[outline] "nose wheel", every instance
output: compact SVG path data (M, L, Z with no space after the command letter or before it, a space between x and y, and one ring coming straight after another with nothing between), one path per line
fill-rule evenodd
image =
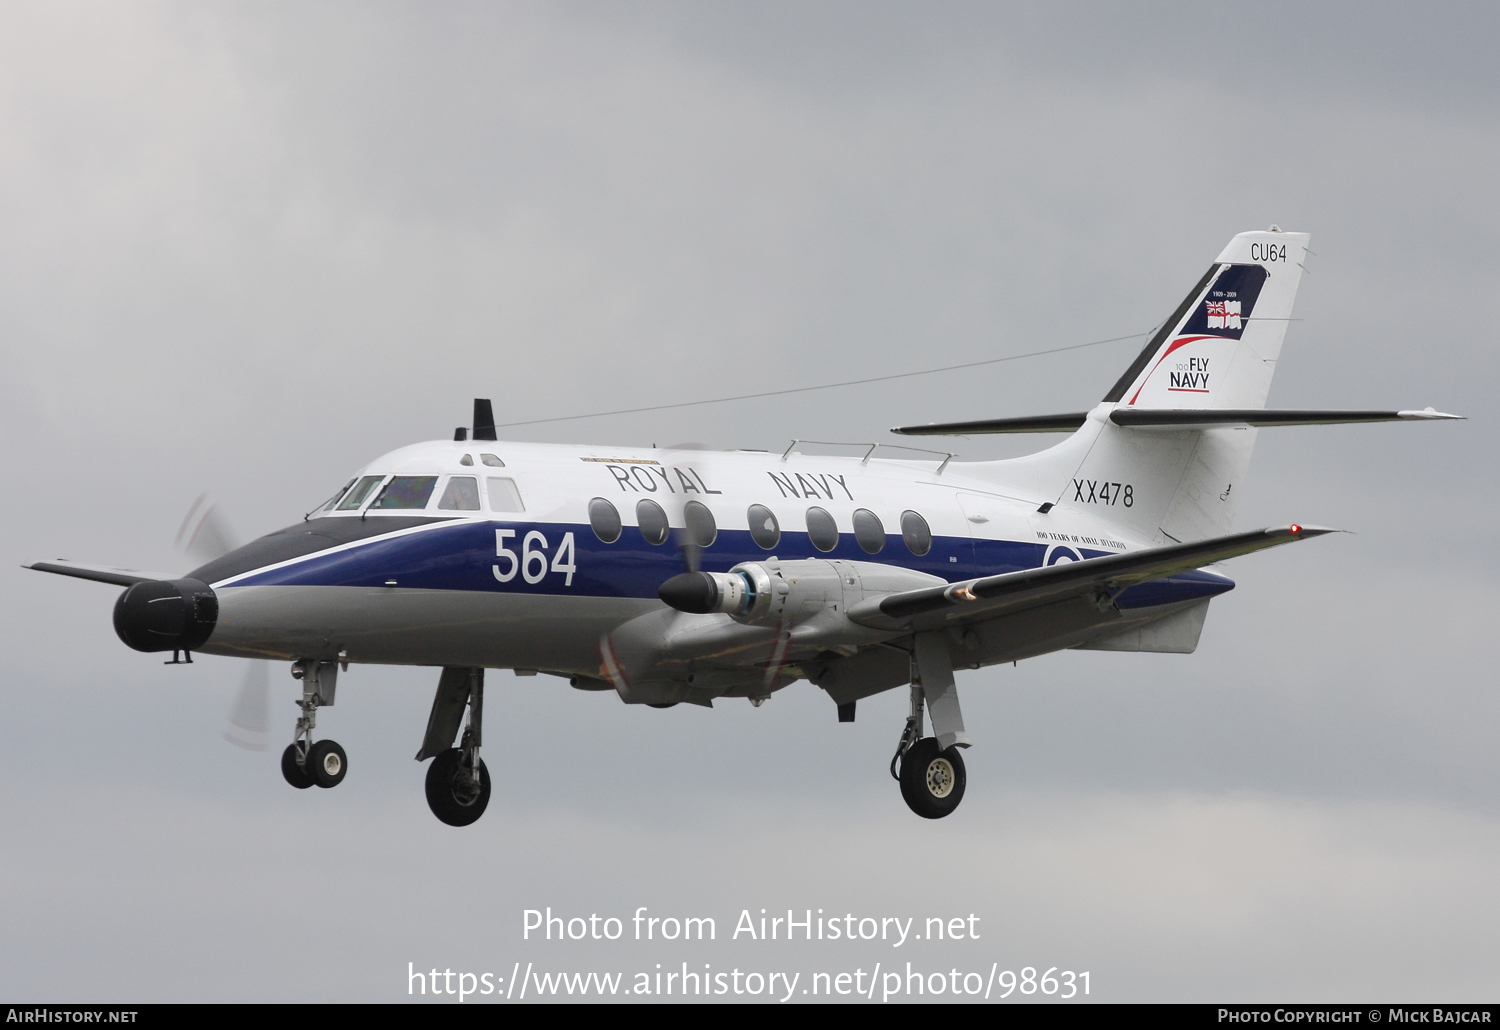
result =
M347 757L342 747L333 740L314 741L312 737L318 707L333 704L337 664L332 662L299 661L293 665L293 677L303 681L304 693L298 705L302 713L297 720L295 741L282 753L281 766L283 777L294 788L305 789L314 785L330 789L342 782L347 772Z
M283 753L281 761L282 774L290 785L298 789L305 789L315 785L324 788L332 788L342 782L347 771L347 759L344 750L337 742L330 740L320 740L308 747L304 741L300 740L288 746Z
M300 742L289 745L283 753L281 760L281 771L286 781L296 789L307 789L313 785L313 780L305 765L305 749Z

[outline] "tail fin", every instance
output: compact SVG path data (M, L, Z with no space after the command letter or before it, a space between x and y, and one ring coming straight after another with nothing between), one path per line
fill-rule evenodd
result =
M1309 235L1272 230L1236 235L1110 391L1068 440L1042 453L997 464L1007 480L1028 482L1057 507L1073 507L1110 518L1139 538L1165 543L1195 541L1226 533L1231 528L1257 432L1252 427L1183 429L1116 425L1109 416L1115 409L1263 409L1299 284Z
M1105 402L1141 408L1263 408L1303 270L1302 258L1310 238L1308 234L1272 231L1242 233L1234 238L1107 395Z

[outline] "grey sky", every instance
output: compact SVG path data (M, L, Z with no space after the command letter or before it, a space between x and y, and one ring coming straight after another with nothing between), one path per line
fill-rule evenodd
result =
M981 912L994 935L921 961L1091 968L1098 999L1491 998L1500 947L1495 677L1487 645L1500 600L1493 550L1497 269L1496 11L1483 5L748 5L13 4L0 5L0 446L16 503L7 519L0 717L0 993L36 999L397 999L407 965L509 970L514 960L636 969L682 959L818 970L910 958L900 952L625 947L537 951L518 940L522 908L689 910L731 923L741 908L833 907L880 916ZM492 673L491 811L461 834L426 812L416 751L435 671L353 668L319 727L350 750L352 775L337 791L292 792L267 754L245 754L218 739L241 670L226 659L169 669L120 645L108 624L114 591L17 569L44 557L177 569L171 538L193 498L207 489L244 536L289 524L377 453L466 423L471 397L491 396L505 422L901 372L1143 331L1162 319L1233 233L1272 224L1313 233L1311 260L1270 401L1277 406L1439 407L1469 423L1262 431L1242 527L1297 519L1356 532L1237 561L1193 657L1070 652L960 678L976 739L965 806L943 824L918 824L885 775L904 701L893 693L867 701L850 727L805 683L754 709L643 711L551 681ZM519 428L513 438L773 447L795 436L878 440L895 423L1079 410L1100 398L1140 345L1129 341L982 370L705 408ZM1019 453L1042 440L957 442L965 458ZM293 683L277 669L276 738L291 738ZM312 960L307 915L339 930L339 947Z

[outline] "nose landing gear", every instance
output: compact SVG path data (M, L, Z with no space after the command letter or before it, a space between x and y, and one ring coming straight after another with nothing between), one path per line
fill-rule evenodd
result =
M314 785L325 788L332 788L342 782L347 771L347 757L341 746L332 740L313 741L312 734L316 721L316 710L321 706L334 704L338 663L304 660L293 664L292 675L303 682L304 694L298 705L302 712L297 721L295 740L282 754L281 769L285 780L294 788L305 789Z

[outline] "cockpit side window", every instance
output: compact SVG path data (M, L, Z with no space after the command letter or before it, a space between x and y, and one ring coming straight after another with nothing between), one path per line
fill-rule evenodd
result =
M452 476L439 501L438 507L442 510L476 511L480 509L480 502L477 478L468 476Z
M371 510L410 509L420 509L425 508L434 490L438 476L395 476L371 506Z
M496 455L492 453L481 453L480 458L482 463L487 466L494 467L505 467L505 463Z
M341 511L358 510L368 498L373 491L384 479L383 475L362 477L345 496L335 509Z
M486 482L490 511L500 513L521 512L525 510L520 493L513 478L488 477Z

